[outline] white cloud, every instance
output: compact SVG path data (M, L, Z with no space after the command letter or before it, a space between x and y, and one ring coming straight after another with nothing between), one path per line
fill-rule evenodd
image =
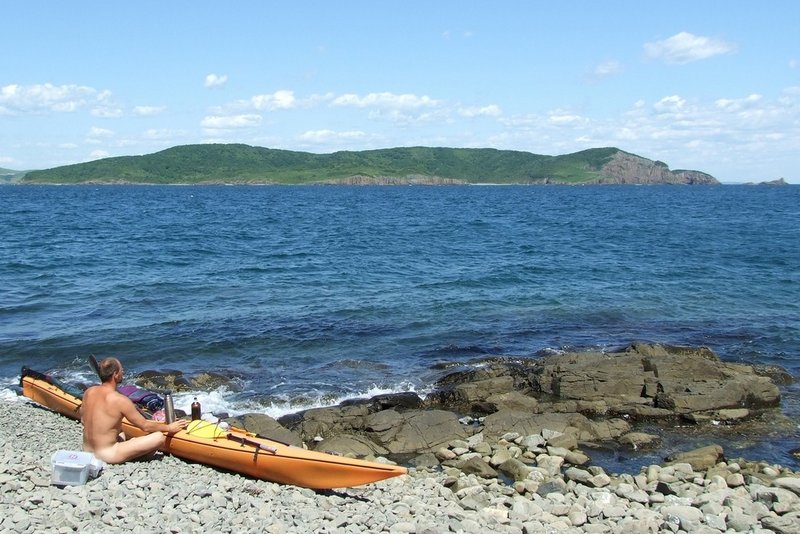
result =
M96 127L92 127L87 135L92 138L109 138L114 136L114 132L108 129Z
M601 64L596 67L593 72L594 76L600 78L610 76L621 73L623 70L622 64L617 61L611 60L613 61L608 61Z
M322 104L333 101L336 97L334 93L330 92L323 94L314 94L307 98L303 100L303 105L307 107L313 107L317 105Z
M243 114L239 115L225 116L214 115L205 117L201 122L201 126L206 129L217 130L239 129L256 127L261 124L262 119L261 115L255 114Z
M134 106L133 111L134 115L141 116L150 116L157 115L165 111L166 108L163 106Z
M263 94L254 96L248 101L252 108L261 111L272 111L280 109L289 109L295 107L296 101L293 91L285 90L280 90L270 94Z
M388 121L401 126L406 126L412 124L428 123L436 121L442 121L446 120L446 112L411 112L400 109L384 109L380 108L371 110L368 114L368 118L372 120Z
M0 87L0 114L39 113L50 112L73 112L85 106L90 102L97 99L98 93L96 89L87 86L73 85L54 85L46 82L46 84L22 85L12 84Z
M293 91L289 90L279 90L272 93L261 94L253 96L248 99L242 99L227 103L221 106L215 106L211 108L211 113L221 116L250 111L274 111L284 109L291 109L297 107L298 103ZM326 98L324 97L312 97L311 104L316 103L315 98Z
M420 96L412 94L397 94L389 92L371 93L362 96L350 93L337 96L331 102L331 106L338 107L352 107L362 109L369 109L368 118L374 120L389 121L401 126L405 126L415 123L421 123L437 121L447 121L450 111L442 107L442 102L426 96Z
M300 140L308 142L319 143L327 143L343 141L350 141L364 138L367 135L361 131L351 131L339 132L327 129L320 130L314 130L305 132L299 136Z
M90 144L101 144L109 140L114 137L115 133L111 130L103 128L97 127L93 127L86 133L85 143Z
M147 129L142 135L145 139L156 140L167 140L189 137L189 131L180 129L175 130L169 129Z
M654 106L655 109L660 112L665 112L676 113L682 111L686 104L686 100L676 94L671 96L665 97L658 101Z
M467 107L463 107L458 110L459 115L469 118L484 116L489 117L498 117L503 114L501 108L496 105L492 104L481 107L475 106Z
M558 126L574 126L587 124L589 120L577 114L561 110L554 110L549 113L548 122L553 125Z
M684 64L710 58L715 56L733 52L737 49L733 44L717 39L696 35L686 32L681 32L664 40L646 43L644 47L646 56L655 59L662 59L668 63L675 64Z
M205 81L205 87L209 88L220 87L226 84L228 79L227 75L219 75L212 73L206 76Z
M89 158L93 160L106 158L110 156L110 155L107 151L101 150L95 150L90 153Z
M125 114L121 108L108 105L102 105L92 109L90 112L92 116L100 118L120 118Z
M504 130L488 139L497 147L530 151L543 154L564 154L592 146L614 146L650 158L668 162L672 168L698 169L710 173L723 181L735 179L749 179L748 173L759 173L764 164L763 154L769 153L774 160L785 162L790 166L800 149L800 86L784 89L780 97L773 99L757 94L702 100L674 94L649 102L641 100L632 103L626 112L603 119L586 117L569 111L556 110L543 114L526 114L501 117L498 122Z
M412 94L396 94L389 92L382 92L380 93L372 93L362 96L354 94L344 94L334 99L332 104L335 106L364 108L369 107L373 107L395 109L415 109L425 107L436 107L441 103L427 96L419 96Z
M738 99L719 99L714 102L715 106L719 109L727 111L739 111L745 108L754 106L755 105L762 100L762 96L758 94L752 94L747 97Z

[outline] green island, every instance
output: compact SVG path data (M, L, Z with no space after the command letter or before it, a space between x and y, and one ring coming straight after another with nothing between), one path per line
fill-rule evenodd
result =
M715 185L719 183L714 177L700 171L670 170L665 163L651 160L611 147L590 149L566 155L550 156L517 151L482 148L453 148L409 147L321 154L256 147L242 144L198 144L178 146L148 155L112 157L89 162L27 172L10 181L23 184L323 184L340 185L539 184L646 184Z

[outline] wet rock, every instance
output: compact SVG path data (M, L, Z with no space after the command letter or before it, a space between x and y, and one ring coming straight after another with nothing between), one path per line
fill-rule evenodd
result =
M636 432L631 432L626 434L625 434L618 439L618 443L635 450L653 448L658 446L661 441L661 437L651 434Z
M782 377L777 368L768 373L747 365L722 362L710 349L703 347L678 347L637 343L612 353L568 353L529 361L495 358L480 369L452 373L437 383L438 389L430 398L439 407L457 410L468 410L470 406L495 396L491 401L501 411L505 409L521 410L521 402L538 411L573 411L592 414L602 414L609 410L649 417L742 407L750 409L777 405L780 398L777 387L770 377ZM534 398L541 404L544 396L550 399L547 406L528 403L520 395ZM518 395L508 397L505 405L502 396L513 392Z
M405 410L418 409L422 407L423 401L418 394L411 392L403 392L399 393L394 393L378 395L368 399L360 399L341 402L342 407L353 404L366 404L370 405L370 411L375 412L390 409L394 409L400 411Z
M201 372L189 375L177 370L147 370L137 374L132 380L138 387L157 392L170 391L177 392L202 390L207 391L213 391L224 387L230 391L239 391L241 388L236 377L214 372Z
M701 471L712 467L723 459L723 450L721 446L717 445L712 445L685 452L681 452L670 455L666 458L668 465L674 464L687 463L696 471Z

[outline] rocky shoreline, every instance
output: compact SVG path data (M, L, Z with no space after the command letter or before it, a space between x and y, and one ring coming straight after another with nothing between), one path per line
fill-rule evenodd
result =
M579 452L609 450L628 451L659 450L665 437L674 429L702 436L730 429L736 434L758 437L777 434L798 435L797 424L780 413L780 386L791 384L794 378L782 368L725 362L705 347L680 347L635 343L611 352L544 354L537 358L492 357L463 364L443 365L434 391L423 398L413 392L350 400L335 406L312 409L275 419L260 413L248 413L227 420L232 424L278 440L323 451L360 457L383 456L402 463L414 463L417 456L427 457L454 440L466 440L478 434L488 441L496 441L511 428L523 435L539 434L544 430L560 432L556 446ZM175 373L148 372L136 379L139 386L155 390L208 389L231 384L228 378L208 373L190 377Z
M329 491L315 491L256 480L168 456L106 467L98 477L81 486L58 487L50 484L50 457L57 449L79 450L81 438L81 424L28 402L0 402L0 530L11 532L237 532L300 533L313 532L478 533L489 532L516 533L566 532L570 533L747 532L797 533L800 522L800 475L782 466L724 458L722 448L714 446L689 452L666 464L645 466L638 475L615 475L585 464L586 457L555 444L564 434L548 430L526 436L512 431L491 442L478 433L465 440L455 440L436 451L436 465L411 467L408 475L360 487Z
M386 395L303 412L277 421L262 414L245 414L229 421L276 439L335 453L409 464L409 475L356 488L319 492L255 480L166 456L150 461L108 467L100 477L83 486L60 488L50 485L50 457L57 449L79 449L81 425L27 402L0 402L0 530L17 532L72 531L355 532L579 532L596 533L637 532L800 532L800 475L792 469L770 463L728 458L719 444L681 451L630 474L616 474L591 463L591 448L609 443L619 447L659 447L660 435L639 432L641 423L666 427L677 422L705 427L748 424L768 414L766 421L773 424L780 395L777 385L792 379L784 370L721 362L709 349L636 344L608 354L558 354L535 360L492 358L465 368L449 369L426 400L414 394ZM182 377L172 373L143 373L139 385L177 389L219 379L213 376Z

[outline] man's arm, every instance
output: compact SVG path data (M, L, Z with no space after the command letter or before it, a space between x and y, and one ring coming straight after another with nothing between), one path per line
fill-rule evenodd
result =
M122 414L131 424L148 433L160 431L161 432L174 433L186 427L188 423L185 419L179 419L170 424L165 423L144 418L138 410L132 401L123 395L118 393L115 399Z

